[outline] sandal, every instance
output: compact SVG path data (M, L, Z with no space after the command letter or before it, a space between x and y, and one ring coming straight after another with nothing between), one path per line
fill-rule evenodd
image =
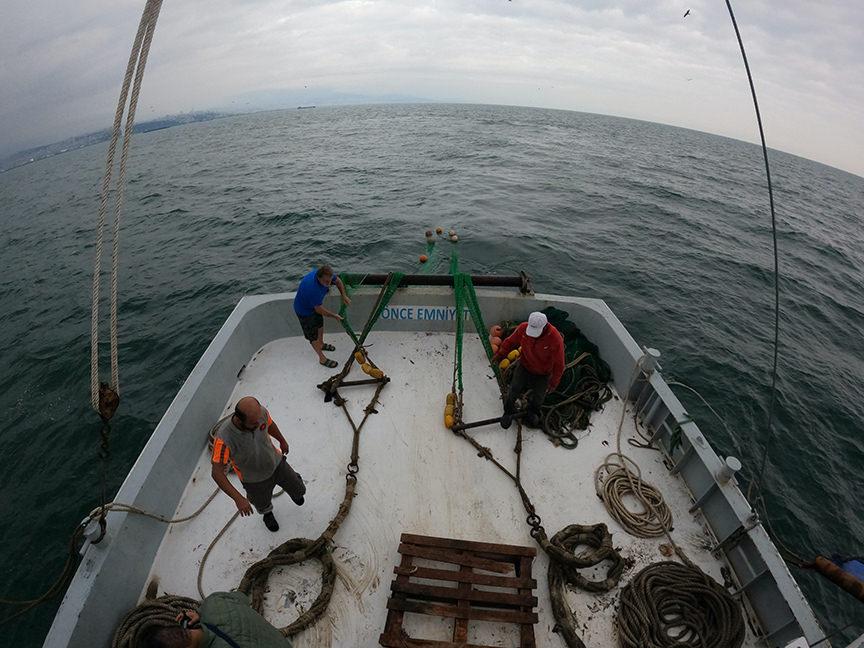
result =
M325 359L325 361L319 361L320 364L328 368L334 368L338 366L338 364L335 360L329 359Z
M335 351L336 349L334 345L328 343L324 343L322 346L322 350L325 351Z

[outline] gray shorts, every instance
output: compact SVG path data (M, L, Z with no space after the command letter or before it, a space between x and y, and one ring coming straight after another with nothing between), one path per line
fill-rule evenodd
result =
M272 511L272 497L275 486L280 486L295 502L305 494L306 488L300 475L294 471L283 457L270 478L261 482L243 483L247 498L257 511L262 514Z

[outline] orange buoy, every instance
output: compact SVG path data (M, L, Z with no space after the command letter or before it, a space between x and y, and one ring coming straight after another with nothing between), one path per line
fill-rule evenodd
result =
M493 344L495 343L491 344L491 347L493 354L497 354L500 348L498 344Z
M419 255L419 259L420 263L426 263L428 260L428 256L424 254Z
M443 228L441 227L437 227L435 231L439 235L443 234Z
M444 424L446 428L451 429L454 423L454 417L450 415L445 415L444 418Z
M493 325L489 330L491 336L494 337L501 337L503 333L503 328L499 325Z
M500 346L502 342L501 338L493 336L490 340L490 343L497 346Z

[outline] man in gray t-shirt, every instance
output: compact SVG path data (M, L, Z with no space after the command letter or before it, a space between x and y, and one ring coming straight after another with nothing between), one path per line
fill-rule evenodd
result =
M255 397L247 396L239 400L232 415L218 425L213 445L211 474L220 489L233 499L242 517L251 515L253 506L262 514L265 525L272 532L278 531L279 526L272 511L272 494L276 485L280 485L298 506L304 503L305 486L300 475L295 472L283 457L288 451L288 443L267 410ZM229 464L233 467L246 492L245 498L229 481L225 470ZM279 450L270 442L271 437L279 443Z

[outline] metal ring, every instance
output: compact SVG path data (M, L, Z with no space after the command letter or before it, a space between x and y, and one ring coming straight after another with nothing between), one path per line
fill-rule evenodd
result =
M359 465L356 463L352 462L347 465L347 469L348 473L352 475L356 475L359 471Z

